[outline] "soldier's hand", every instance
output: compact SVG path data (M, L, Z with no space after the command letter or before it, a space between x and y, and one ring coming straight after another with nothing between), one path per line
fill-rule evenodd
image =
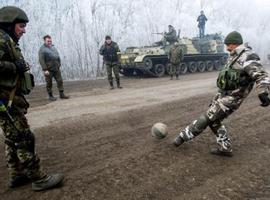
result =
M20 60L16 60L14 63L16 66L17 70L19 74L22 74L30 69L29 66L30 65L26 65L28 64L22 59L18 59Z
M47 76L51 75L50 74L48 70L46 70L45 72L44 70L44 75Z
M267 93L261 93L263 94L259 94L259 96L258 96L261 102L261 106L264 107L266 107L270 105L270 100Z

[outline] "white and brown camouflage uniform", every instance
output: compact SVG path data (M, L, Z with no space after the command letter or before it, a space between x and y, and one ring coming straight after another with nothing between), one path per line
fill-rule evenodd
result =
M264 93L269 94L270 84L270 80L268 74L263 67L257 54L253 52L249 46L242 44L232 51L230 54L227 65L224 67L228 67L232 61L238 57L241 53L241 56L237 60L232 66L233 69L239 69L241 73L242 84L238 89L230 91L225 91L220 89L216 95L213 99L206 113L196 120L182 131L180 133L180 137L185 141L191 140L198 135L205 129L209 126L216 136L217 142L219 147L222 151L226 151L230 152L232 151L230 139L229 138L225 127L222 123L223 120L239 108L242 103L249 94L255 83L256 87L257 93L260 94ZM202 127L200 123L199 125L200 120L208 121Z

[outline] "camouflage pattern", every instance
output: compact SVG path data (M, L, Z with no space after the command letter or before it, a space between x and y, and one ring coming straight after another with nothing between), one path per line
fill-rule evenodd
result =
M40 170L39 159L34 150L35 148L35 138L34 134L30 131L28 123L25 115L29 106L28 102L25 99L20 89L21 77L19 75L18 84L14 84L17 88L13 103L9 111L10 114L14 120L14 124L18 130L17 131L3 111L0 114L0 125L4 133L4 136L9 140L17 144L18 145L6 145L6 155L7 165L11 175L11 179L17 175L24 173L26 173L29 178L33 179L38 179L44 176L44 173ZM11 37L7 34L4 31L0 30L0 72L2 81L0 87L0 99L7 107L7 101L8 103L10 92L14 88L10 87L10 82L13 82L18 75L16 68L14 63L16 59L23 59L19 46L12 41ZM10 50L14 48L15 52Z
M218 93L214 98L206 113L196 120L182 131L180 132L180 136L183 140L187 141L192 139L198 135L208 126L210 127L213 132L216 136L217 140L220 150L232 152L231 144L230 140L228 136L227 131L224 125L222 125L222 121L239 108L242 103L251 91L255 83L258 94L264 93L269 94L270 84L270 80L268 74L264 69L260 62L259 56L252 51L250 47L244 45L240 45L234 50L230 54L229 58L228 63L225 67L229 67L230 63L231 63L241 54L239 58L232 66L233 69L237 69L241 71L243 76L241 78L242 85L236 90L227 91L219 89Z
M48 47L43 44L40 48L39 51L39 61L43 71L49 71L50 74L47 76L45 76L46 85L47 91L48 93L52 93L52 86L53 86L52 81L53 77L56 81L59 92L64 90L63 85L63 81L60 69L61 63L60 57L58 52L56 48L52 45L51 47Z
M119 81L120 78L119 73L119 61L118 54L120 51L120 49L117 43L112 41L111 44L107 44L106 42L101 46L100 51L100 55L104 56L103 57L104 62L106 66L108 79L109 83L113 81L112 71L114 73L116 81Z

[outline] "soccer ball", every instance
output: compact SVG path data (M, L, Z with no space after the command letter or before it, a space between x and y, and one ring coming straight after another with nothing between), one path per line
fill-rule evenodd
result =
M156 123L152 126L151 131L151 135L156 138L158 139L162 139L166 137L168 133L168 129L167 125L164 124L159 122L160 123Z

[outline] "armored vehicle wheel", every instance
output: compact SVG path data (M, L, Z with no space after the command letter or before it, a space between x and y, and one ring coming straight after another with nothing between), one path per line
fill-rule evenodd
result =
M143 59L143 63L144 65L147 69L151 69L153 67L153 63L151 59L152 58L147 58L147 57Z
M195 62L189 62L189 64L188 69L190 73L195 73L197 70L197 63Z
M187 72L187 70L188 68L186 63L181 63L180 66L180 74L186 74Z
M218 71L222 69L222 66L220 61L219 60L215 60L217 61L214 61L214 66L215 70L219 70Z
M213 71L214 67L214 63L211 61L206 61L206 70L209 71Z
M155 65L153 69L153 73L154 73L156 77L162 77L165 73L165 66L162 64L159 64Z
M198 71L200 72L204 72L206 68L206 66L204 62L203 61L199 61L197 64Z
M122 74L125 76L133 76L134 74L134 69L122 69Z

